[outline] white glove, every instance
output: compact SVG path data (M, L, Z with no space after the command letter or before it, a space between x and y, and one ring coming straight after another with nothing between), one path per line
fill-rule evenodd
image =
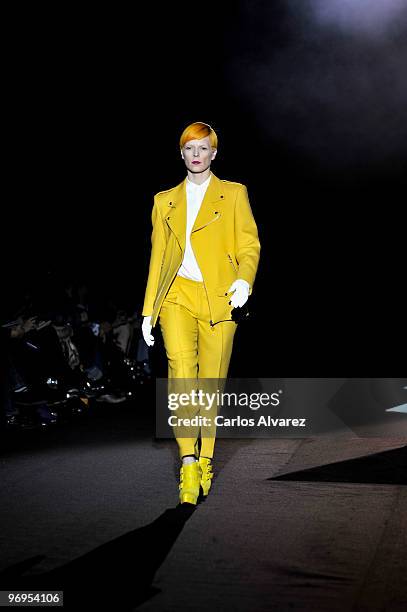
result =
M142 331L143 337L145 341L148 346L153 346L155 341L153 336L151 333L152 328L151 321L151 315L149 316L145 316L143 320L142 327Z
M234 291L234 292L231 298L231 304L234 308L243 306L247 301L249 296L249 292L250 286L248 282L242 279L238 279L233 282L228 291L229 292Z

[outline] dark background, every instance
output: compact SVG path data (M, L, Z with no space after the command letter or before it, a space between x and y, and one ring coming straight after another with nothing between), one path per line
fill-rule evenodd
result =
M407 25L406 10L365 23L363 14L346 23L332 15L317 15L316 3L304 1L192 3L127 10L112 7L85 14L84 10L34 8L10 18L5 80L6 124L10 135L6 140L3 242L3 319L12 313L26 287L48 287L55 274L85 281L142 309L150 246L152 198L155 192L177 185L186 175L178 148L179 135L188 123L201 120L211 124L219 136L219 151L212 170L218 177L246 184L262 243L261 260L251 304L252 320L239 327L230 375L257 376L405 376L406 361L405 174L407 147L406 94Z

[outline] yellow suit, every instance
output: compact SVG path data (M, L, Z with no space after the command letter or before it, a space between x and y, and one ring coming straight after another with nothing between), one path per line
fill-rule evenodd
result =
M168 360L169 391L191 392L198 377L206 385L205 392L213 392L223 386L217 382L226 378L237 324L231 320L231 311L229 287L237 278L246 280L250 284L249 296L252 292L260 255L260 244L256 225L250 206L246 187L239 183L218 179L213 173L191 232L191 245L203 277L203 282L182 278L177 272L183 260L186 238L187 205L186 194L186 178L177 187L155 194L152 215L152 247L148 278L142 314L146 316L152 315L151 322L153 328L159 319ZM194 429L174 429L181 457L188 454L194 454L194 446L200 431L202 440L201 455L211 458L213 454L216 427L213 426L215 407L209 413L205 408L188 405L177 412L179 417L192 418L198 415L212 418L212 424Z
M219 179L213 173L191 232L191 244L205 283L211 316L212 323L225 319L225 306L229 300L225 294L234 280L240 278L249 282L251 294L258 266L260 254L260 245L256 224L251 210L246 187L239 183ZM163 301L174 278L182 262L186 239L186 177L177 187L155 194L152 215L153 230L151 238L152 246L148 278L142 314L144 316L152 315L151 326L155 326Z

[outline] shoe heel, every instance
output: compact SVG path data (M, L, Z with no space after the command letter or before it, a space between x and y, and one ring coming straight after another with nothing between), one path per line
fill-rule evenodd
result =
M180 503L189 503L195 505L197 504L197 497L191 494L187 493L183 493L180 497Z
M210 489L210 486L206 488L207 487L203 488L201 484L201 489L202 495L203 497L207 497Z

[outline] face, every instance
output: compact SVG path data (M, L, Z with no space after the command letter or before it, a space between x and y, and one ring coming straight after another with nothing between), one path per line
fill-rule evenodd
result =
M217 149L211 147L209 137L204 137L206 138L192 140L188 141L181 150L181 155L188 170L193 173L201 173L209 168L213 159L215 159Z

